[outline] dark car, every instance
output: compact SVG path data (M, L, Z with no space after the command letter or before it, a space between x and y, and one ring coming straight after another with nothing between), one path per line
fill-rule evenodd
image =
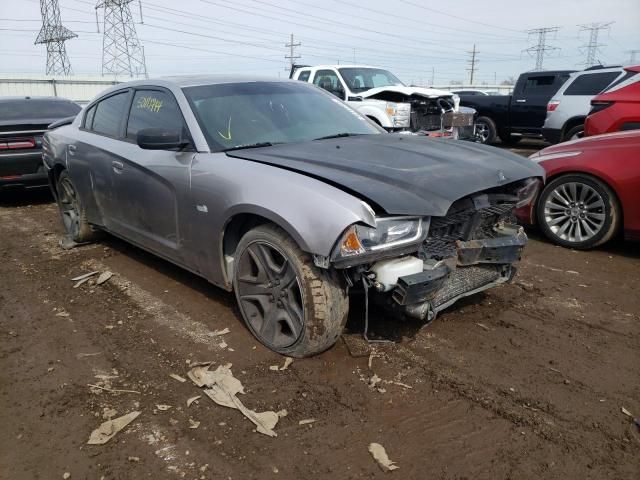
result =
M53 97L0 97L0 191L12 188L35 188L48 186L48 178L42 162L42 148L43 134L49 125L77 114L82 108L72 101Z
M348 292L358 288L394 311L427 321L460 298L506 282L516 273L513 267L527 239L521 227L509 223L513 209L536 194L544 171L533 162L509 152L477 144L388 133L320 87L297 81L225 76L196 76L132 82L116 85L89 104L73 123L46 132L44 158L67 232L75 243L91 240L96 230L106 230L183 267L236 294L239 308L250 331L263 343L277 352L294 356L310 355L328 349L340 335L349 310Z
M542 127L545 121L548 102L569 77L572 71L559 71L530 72L521 74L516 83L512 95L459 95L461 105L473 108L477 111L476 131L479 141L488 144L495 142L498 136L503 143L517 143L523 136L540 138L542 133Z

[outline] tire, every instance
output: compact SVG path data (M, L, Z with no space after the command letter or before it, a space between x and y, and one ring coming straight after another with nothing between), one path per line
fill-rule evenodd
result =
M506 135L500 135L499 137L502 143L506 145L515 145L519 143L522 139L522 137L516 137L509 135L504 134Z
M621 209L615 193L602 181L594 177L583 174L569 174L556 178L548 183L539 197L537 208L537 217L540 227L545 235L554 243L566 247L583 250L589 249L603 244L611 239L619 230L621 223Z
M495 142L497 134L497 129L495 124L493 120L488 117L481 116L477 118L475 122L476 131L476 135L480 143L485 144L491 144Z
M568 130L564 136L563 141L567 141L574 140L581 138L584 136L584 124L580 124L580 125L575 126Z
M337 271L321 269L315 266L310 255L302 251L293 239L280 228L274 225L261 225L244 234L237 247L234 264L233 285L239 309L248 328L261 343L280 354L296 357L304 357L321 353L335 344L343 330L348 314L348 295Z
M98 238L99 234L87 221L85 209L77 193L77 191L67 171L63 170L56 179L57 202L65 230L69 238L76 243L83 243L90 242Z

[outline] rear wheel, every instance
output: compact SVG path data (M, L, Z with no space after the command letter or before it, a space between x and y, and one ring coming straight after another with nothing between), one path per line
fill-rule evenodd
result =
M567 131L567 132L564 137L564 141L576 140L583 137L584 135L584 125L582 124L577 126L576 126Z
M497 131L495 123L490 118L486 117L477 117L475 124L476 135L481 144L490 144L494 143L496 139Z
M86 214L76 189L67 171L65 170L59 174L56 184L57 196L57 201L63 224L69 238L76 243L85 243L96 239L98 234L86 220Z
M320 269L315 266L310 255L302 251L296 243L281 228L271 225L262 225L248 232L241 240L236 250L233 283L240 311L248 328L259 341L269 348L281 354L297 357L304 357L319 353L331 347L338 339L346 322L348 311L348 297L336 271Z
M619 229L621 218L620 206L614 193L608 186L598 179L587 175L579 174L570 174L555 179L548 184L540 195L537 208L537 215L542 230L549 239L562 246L580 249L589 249L609 241Z

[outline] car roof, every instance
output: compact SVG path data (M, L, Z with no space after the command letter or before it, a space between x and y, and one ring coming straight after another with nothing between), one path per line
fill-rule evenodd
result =
M23 100L27 101L31 100L46 101L69 102L75 103L70 100L65 98L50 96L0 96L0 102L7 101L14 101Z
M355 64L335 64L333 65L325 65L301 66L296 70L309 69L317 69L338 68L365 68L378 69L387 70L383 67L369 65Z

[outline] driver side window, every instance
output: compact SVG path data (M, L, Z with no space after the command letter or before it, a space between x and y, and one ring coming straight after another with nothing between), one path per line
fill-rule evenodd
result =
M337 75L334 71L328 70L320 70L316 72L314 78L313 83L317 86L324 89L343 100L344 100L345 92L341 82Z
M181 112L175 98L170 93L160 90L137 90L134 96L127 125L126 138L135 142L138 131L149 128L159 128L181 132L181 136L189 138L189 134Z

